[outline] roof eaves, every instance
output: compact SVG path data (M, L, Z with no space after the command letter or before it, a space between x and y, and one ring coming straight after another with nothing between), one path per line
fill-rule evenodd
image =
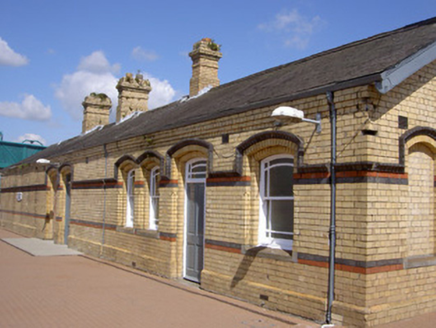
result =
M382 72L380 81L376 83L376 87L379 92L383 94L387 93L402 82L407 78L425 66L429 64L436 59L436 42L434 42L420 50L402 61L394 66Z
M237 108L231 108L226 110L222 112L220 116L226 116L222 114L230 111L237 113L242 112L253 109L270 106L281 104L281 103L309 97L319 95L328 92L333 92L348 88L356 87L369 84L376 83L381 80L381 75L377 73L345 81L338 82L320 86L309 90L304 90L300 92L295 93L258 102L248 104L241 106ZM215 119L216 117L211 118Z

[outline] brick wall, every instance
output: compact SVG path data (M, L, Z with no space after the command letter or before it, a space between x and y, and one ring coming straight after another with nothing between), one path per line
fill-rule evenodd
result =
M201 286L205 289L239 298L267 307L323 321L327 290L330 206L330 190L328 164L330 160L330 139L329 108L324 94L283 104L305 110L306 117L313 118L319 111L322 116L322 132L318 135L310 123L288 123L277 129L270 116L275 106L262 108L194 125L115 142L106 146L107 158L102 146L59 157L52 161L70 164L73 177L69 245L82 251L168 277L179 277L183 275L185 198L184 189L185 163L194 157L208 160L209 175L206 184L206 216L204 269L201 276ZM415 74L386 95L379 95L371 85L335 91L335 103L338 113L337 136L337 249L335 302L333 308L333 319L348 326L364 327L397 320L435 309L436 301L433 283L436 278L434 263L434 159L436 142L431 133L435 120L435 83L436 64L434 63ZM281 153L292 155L295 163L294 178L294 244L292 252L258 246L260 161L268 156ZM45 180L45 170L37 171L33 168L11 171L2 181L2 226L29 235L39 235L45 220L41 218L53 207L53 191ZM148 231L148 171L155 165L161 165L159 231ZM136 171L134 228L125 228L126 188L125 173L133 167ZM58 219L53 222L54 239L63 243L65 186L61 184L57 194ZM45 191L25 191L27 200L20 205L13 201L15 186L46 185ZM407 118L408 127L399 126L400 117ZM404 152L401 160L401 142L404 138ZM427 127L415 133L413 129L420 126Z

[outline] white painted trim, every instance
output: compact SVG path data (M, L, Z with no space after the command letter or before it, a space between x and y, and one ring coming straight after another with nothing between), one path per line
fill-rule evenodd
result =
M260 181L259 200L259 212L258 235L258 244L264 246L272 248L280 248L287 249L291 250L293 245L293 240L289 240L276 238L267 238L266 235L267 217L265 214L265 204L264 199L266 198L264 194L265 186L265 163L281 158L287 158L294 159L293 156L286 154L281 154L268 157L262 160L260 164L260 173L261 177ZM289 197L267 197L270 199L278 200L283 199L289 199ZM284 164L287 166L291 166L290 164ZM278 165L274 165L270 167L280 166Z
M149 229L152 230L156 230L158 229L158 225L156 221L156 217L158 213L155 212L159 211L159 207L155 210L155 209L153 205L154 203L154 199L159 199L158 190L158 185L156 182L156 178L160 173L160 168L157 166L150 171L149 194Z
M382 80L376 83L376 88L380 93L384 94L391 90L420 69L429 64L436 59L436 41L425 48L418 51L393 67L381 73Z
M129 228L133 227L134 219L134 177L135 169L131 169L128 173L127 175L126 188L126 216L125 227Z
M190 175L190 171L192 168L191 164L202 161L206 163L205 167L205 171L207 175L207 160L204 158L194 158L185 163L185 180L184 191L185 195L184 206L184 227L183 262L183 278L187 278L186 273L186 264L187 242L187 205L188 201L187 190L187 183L204 183L206 188L206 176L200 179L198 178L188 178ZM204 198L204 222L206 219L206 189L205 187ZM205 245L205 232L203 235L203 245ZM204 262L204 250L203 252L203 264ZM205 222L204 223L204 231L205 229Z

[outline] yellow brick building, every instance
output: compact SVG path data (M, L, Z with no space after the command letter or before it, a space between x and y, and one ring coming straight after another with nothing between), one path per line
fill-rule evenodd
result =
M46 149L3 172L0 197L0 225L23 235L53 240L89 254L170 278L184 278L198 283L204 289L242 299L261 306L317 320L344 324L348 327L370 327L436 310L436 236L435 185L436 133L436 19L430 19L258 73L220 86L218 76L219 47L209 39L198 41L190 54L193 61L190 95L164 107L149 111L147 104L150 85L141 75L126 74L118 83L119 99L117 122L108 124L110 101L100 94L92 94L84 100L83 134Z

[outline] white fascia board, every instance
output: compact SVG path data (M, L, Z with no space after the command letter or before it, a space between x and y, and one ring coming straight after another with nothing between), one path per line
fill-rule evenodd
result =
M391 90L396 86L402 82L407 78L416 72L436 59L436 41L428 46L420 50L411 56L407 58L398 64L394 67L383 72L381 75L382 80L376 83L376 88L380 93L384 94Z

